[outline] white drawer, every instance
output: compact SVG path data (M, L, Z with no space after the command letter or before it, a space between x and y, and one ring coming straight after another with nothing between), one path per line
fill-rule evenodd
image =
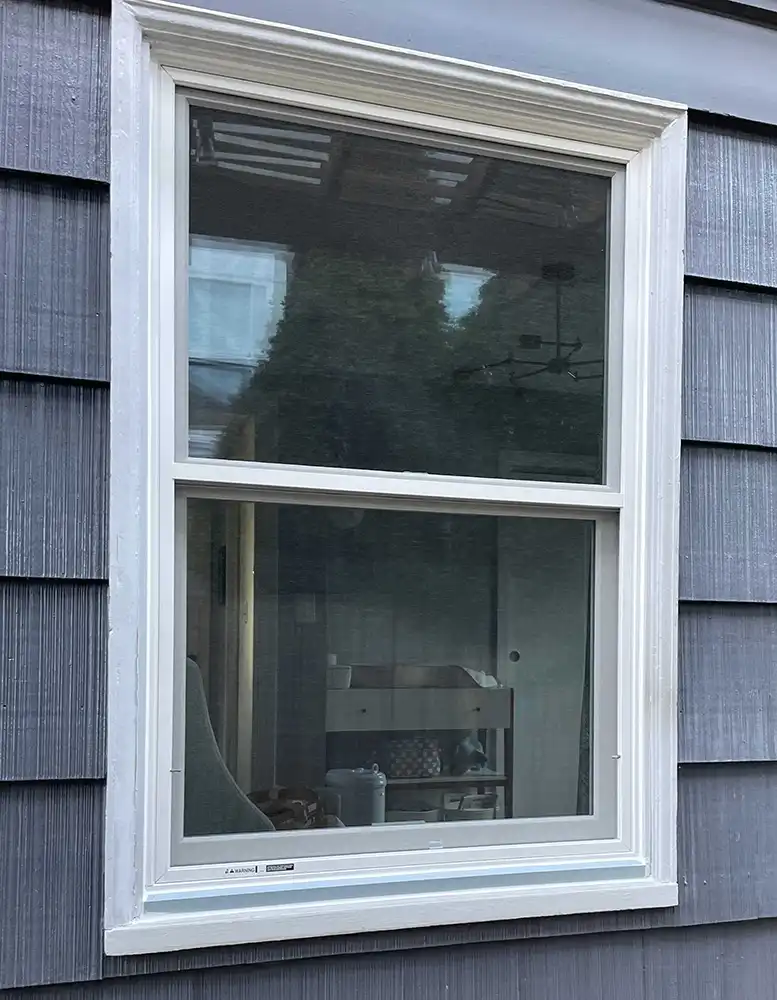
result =
M409 688L405 689L361 689L331 690L327 692L326 729L331 732L431 730L507 729L511 724L511 693L510 689L449 688L443 689Z

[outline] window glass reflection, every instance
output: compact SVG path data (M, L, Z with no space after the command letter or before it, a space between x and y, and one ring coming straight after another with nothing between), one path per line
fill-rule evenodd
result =
M190 448L193 453L241 460L486 477L555 478L601 482L605 415L608 179L571 170L506 160L194 107L192 111L190 199Z

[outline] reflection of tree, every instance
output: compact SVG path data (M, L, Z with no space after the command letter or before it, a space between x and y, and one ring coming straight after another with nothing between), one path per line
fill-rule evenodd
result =
M444 415L444 390L452 369L449 326L443 302L444 282L430 269L388 261L315 251L297 256L283 312L268 358L256 372L238 407L242 413L256 417L257 435L265 440L265 452L268 430L273 427L279 460L307 464L396 469L425 468L429 456L445 446L448 435Z
M600 433L602 412L598 393L565 393L529 380L512 385L508 367L463 378L456 375L458 369L496 362L518 350L521 335L548 340L554 336L554 287L545 281L528 288L525 278L499 273L482 286L477 306L453 323L445 311L443 278L419 260L409 263L315 250L297 254L280 322L269 353L236 405L237 415L253 418L257 459L297 464L498 477L500 451L590 451ZM222 455L249 457L235 439L239 430L234 424L222 446Z

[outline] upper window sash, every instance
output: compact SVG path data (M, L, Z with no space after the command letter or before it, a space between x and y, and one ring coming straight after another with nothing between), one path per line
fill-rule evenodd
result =
M169 218L178 264L168 277L177 294L166 297L166 321L177 328L174 356L169 345L162 345L162 384L176 386L174 407L168 399L161 402L160 434L163 475L173 474L178 483L220 484L228 488L296 489L354 496L402 497L448 501L561 504L576 507L610 509L621 506L623 494L620 451L625 431L622 418L624 217L627 169L616 163L537 151L522 145L520 132L510 145L503 134L498 144L472 143L416 128L406 129L365 119L331 115L322 116L287 106L221 100L191 91L177 95L176 106L176 168L170 179L176 194L161 210L177 205L177 216ZM599 174L610 182L605 235L607 264L602 296L602 413L600 417L601 478L599 482L554 482L552 471L536 482L531 475L512 474L498 479L476 474L438 473L435 469L399 472L355 468L323 462L310 464L262 459L257 462L229 461L230 457L190 457L189 428L191 421L188 362L187 267L189 253L191 108L204 106L214 115L238 112L250 124L252 115L274 118L278 124L340 129L336 135L360 134L410 143L425 148L457 150L460 156L491 156L495 164L535 164L545 170L579 172L582 178ZM570 289L552 278L545 279L546 301L540 353L544 361L552 361L559 352L575 361L574 302L564 307L563 297ZM536 350L523 353L522 366L512 369L522 379L537 369ZM487 363L492 356L486 343L476 357ZM596 349L583 350L584 365L590 365ZM573 363L568 378L595 370L590 368L575 369ZM281 140L273 135L273 147L282 148ZM551 305L554 283L556 298L555 313ZM563 347L555 347L553 339L562 339ZM572 328L565 334L565 320ZM173 368L174 378L164 373ZM559 382L567 373L554 376Z

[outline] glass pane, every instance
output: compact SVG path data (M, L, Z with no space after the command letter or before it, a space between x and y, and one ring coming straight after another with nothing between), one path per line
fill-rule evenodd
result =
M609 178L573 171L195 107L191 110L189 358L190 451L194 455L306 465L488 477L551 479L592 483L603 481Z
M438 514L365 509L192 500L188 503L184 833L196 835L589 814L591 805L590 674L593 524L583 520Z

